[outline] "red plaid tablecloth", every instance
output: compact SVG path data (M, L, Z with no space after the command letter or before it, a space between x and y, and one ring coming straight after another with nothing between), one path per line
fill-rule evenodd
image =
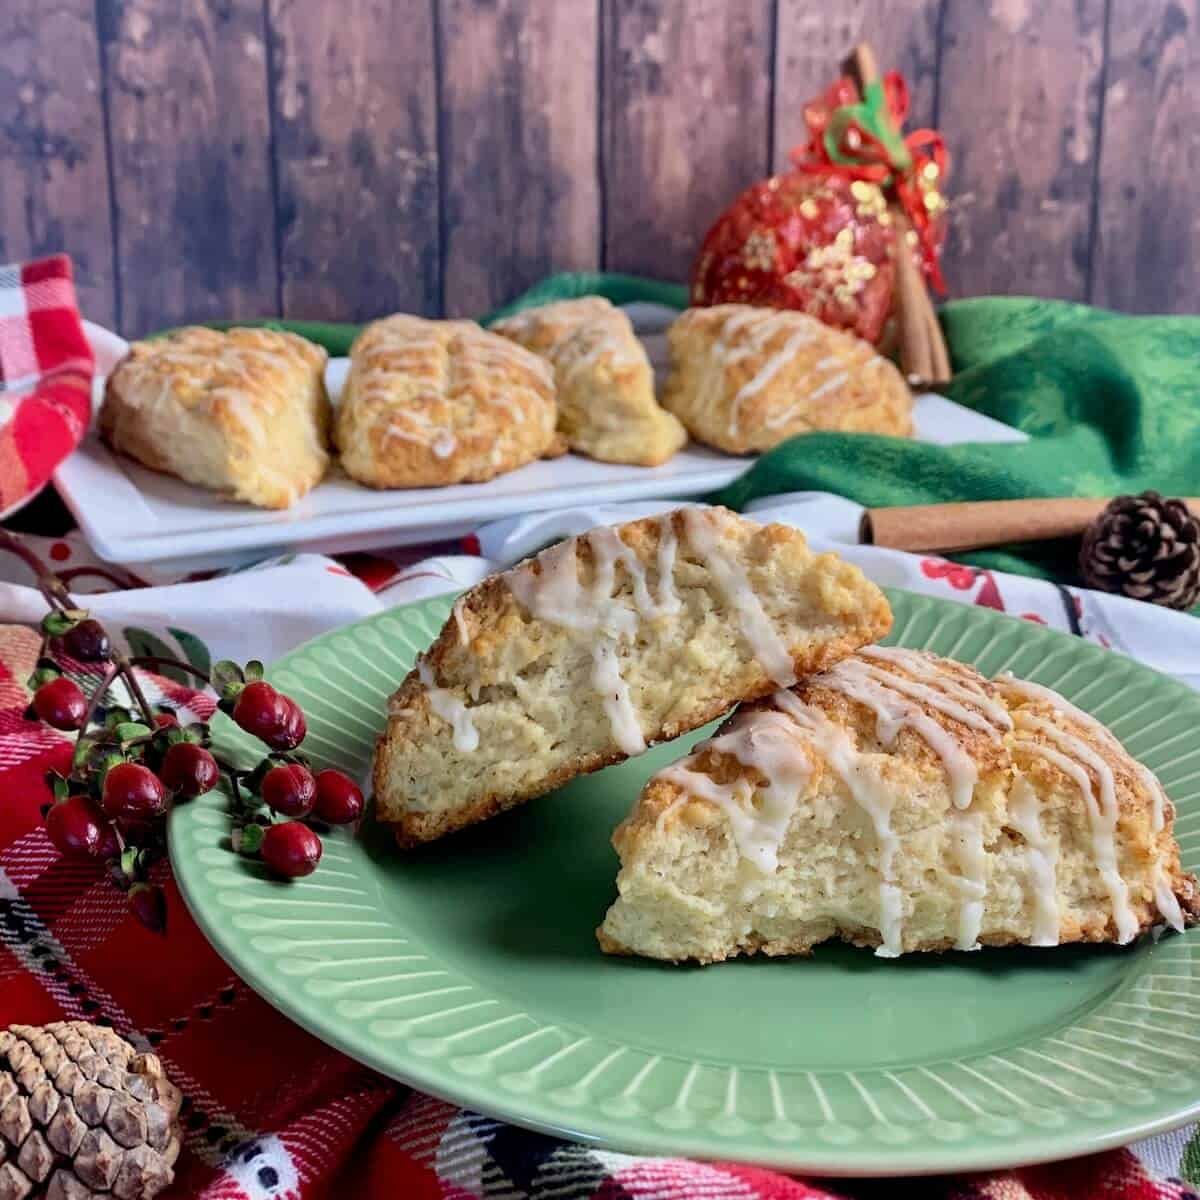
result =
M70 760L67 737L22 718L30 697L24 685L40 645L32 626L0 625L0 1025L79 1017L110 1024L141 1048L155 1049L185 1094L186 1143L171 1196L239 1200L272 1197L410 1200L495 1198L553 1200L792 1198L896 1195L1004 1200L1198 1200L1186 1183L1154 1172L1143 1159L1200 1179L1200 1153L1195 1142L1157 1140L1137 1154L1124 1150L1059 1164L970 1178L864 1183L812 1183L752 1167L633 1157L589 1148L518 1129L409 1090L369 1071L310 1037L259 999L221 962L187 914L164 863L158 873L168 893L170 924L166 939L153 936L128 914L123 897L93 867L60 859L44 833L39 808L50 799L42 776ZM89 381L75 321L39 317L55 311L70 277L64 259L0 270L0 377L10 380L34 370L31 420L46 421L48 448L77 441ZM22 441L25 416L18 412L17 433L0 420L0 498L28 490L51 456ZM145 676L149 696L203 717L212 712L212 699L163 677ZM51 281L46 295L27 285L25 333L11 334L6 279ZM380 561L357 556L349 565L378 572ZM71 557L67 542L51 546L53 560Z

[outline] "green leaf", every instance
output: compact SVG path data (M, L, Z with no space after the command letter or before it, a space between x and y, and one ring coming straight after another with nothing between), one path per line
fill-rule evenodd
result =
M104 728L111 730L134 719L134 715L130 709L119 706L114 706L106 711L104 723Z
M45 684L61 676L62 672L56 668L52 669L44 667L39 667L28 677L27 686L31 692L35 692Z
M229 660L221 660L213 665L211 673L211 680L213 688L222 699L232 699L236 692L244 682L244 676L240 667L235 663Z
M168 645L149 631L138 627L126 627L123 632L134 657L145 656L173 659L177 657ZM187 685L189 678L187 673L181 669L173 666L156 665L153 669L157 673L178 683Z
M114 730L116 737L123 743L151 734L151 730L146 724L136 722L124 722L117 725Z
M245 679L248 681L257 681L264 679L265 669L263 663L258 660L251 660L246 663L244 670Z
M96 743L96 738L89 736L81 736L77 739L72 758L72 767L81 767L85 765L90 754Z
M132 879L137 868L138 852L137 848L132 846L127 846L123 851L120 858L120 868L123 874L128 878Z
M49 637L62 637L78 624L82 617L70 615L70 610L62 612L56 610L46 613L41 622L41 631Z
M239 852L248 855L254 855L258 853L261 847L265 831L262 825L253 823L243 827L240 832L239 843Z
M68 779L55 771L48 771L46 781L56 802L66 799L70 792L70 785Z
M205 643L198 637L190 632L173 627L167 627L167 632L173 636L182 648L186 658L193 667L206 673L210 673L211 663L211 655Z

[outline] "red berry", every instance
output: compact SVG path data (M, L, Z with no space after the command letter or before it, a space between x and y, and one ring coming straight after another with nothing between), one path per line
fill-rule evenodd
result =
M154 714L154 723L156 728L168 728L177 727L179 723L175 714L170 712L161 711Z
M214 756L202 746L187 742L179 742L169 747L163 759L160 776L167 788L185 797L195 797L210 791L218 785L219 769Z
M88 618L71 628L62 638L62 645L65 652L75 659L85 662L94 662L107 660L111 653L111 643L108 635L101 624L94 619Z
M316 786L312 774L304 767L298 764L286 764L271 768L263 775L261 790L263 800L272 809L290 817L302 817L312 809L316 793Z
M290 879L310 875L316 868L322 855L322 844L318 836L308 826L296 821L269 826L264 835L260 852L265 863L276 875Z
M46 829L52 843L62 855L74 858L98 858L104 837L104 828L109 828L102 812L89 796L75 795L54 804L46 814Z
M145 821L161 815L166 809L167 794L163 784L155 774L141 763L123 762L112 767L105 776L102 801L104 810L109 817L132 821Z
M288 709L287 716L281 731L275 740L271 742L272 748L278 751L294 749L304 740L307 731L306 722L302 709L294 700L285 696L284 699Z
M166 899L163 890L157 885L145 883L137 883L129 890L128 898L131 909L142 924L152 932L159 934L165 933L167 920Z
M349 824L359 819L363 815L364 799L361 789L345 774L335 769L324 769L315 776L316 790L315 814L321 819L333 825Z
M34 710L39 718L54 728L65 731L78 730L82 726L88 707L87 700L79 686L68 678L61 676L42 684L35 693L32 701Z
M287 716L286 698L280 695L272 685L263 681L255 681L246 685L238 695L232 714L234 721L248 733L261 738L277 731L283 724Z
M106 862L119 856L123 847L115 825L109 821L105 820L101 828L100 842L96 854L97 858Z

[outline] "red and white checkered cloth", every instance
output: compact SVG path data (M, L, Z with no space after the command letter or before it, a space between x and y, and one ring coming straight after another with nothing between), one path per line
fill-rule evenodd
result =
M64 254L28 263L0 266L0 518L12 512L42 488L60 462L77 447L90 422L93 356L85 336L77 306L70 261Z
M754 1167L626 1156L531 1133L409 1090L358 1065L300 1030L239 981L213 951L188 915L164 863L157 872L168 893L170 928L165 941L145 931L98 869L59 858L46 837L39 810L49 799L43 775L68 764L71 744L63 735L22 718L30 696L24 684L40 647L34 626L41 609L23 564L0 562L0 684L0 1026L78 1017L110 1024L140 1047L156 1049L185 1094L185 1147L170 1196L222 1200L636 1200L809 1200L882 1194L956 1200L1198 1200L1177 1174L1200 1179L1200 1139L1190 1130L1091 1158L985 1176L870 1185L811 1183ZM344 566L306 555L210 582L178 585L170 605L125 573L89 562L75 535L38 546L79 592L123 588L94 601L109 627L157 654L146 638L183 638L196 654L209 651L187 626L185 592L196 588L193 615L255 611L251 629L224 629L220 653L243 657L280 652L269 638L302 640L320 628L354 619L376 606L475 581L489 563L477 557L396 563L378 556L350 555ZM988 575L914 559L917 577L959 599L1052 621L1061 599L1037 600ZM69 319L62 333L40 332L43 305L22 319L28 346L58 347L62 358L37 357L49 376L32 384L37 397L69 372L79 376L75 390L87 396L87 371ZM165 677L144 676L148 696L205 718L213 700ZM65 259L12 271L34 285L42 268L56 268L54 288L70 282ZM27 371L32 358L0 345L6 379ZM304 612L272 610L267 598L305 596ZM485 552L499 557L502 549L491 534ZM515 542L507 547L509 558L529 550ZM233 643L243 632L256 646Z

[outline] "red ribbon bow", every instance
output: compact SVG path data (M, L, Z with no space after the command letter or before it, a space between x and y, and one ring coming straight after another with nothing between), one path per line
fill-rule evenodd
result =
M900 133L909 111L909 91L901 73L892 71L881 80L867 84L861 95L853 80L846 76L835 82L825 94L805 105L804 118L811 140L791 155L797 169L808 173L837 175L876 184L903 210L917 236L923 270L938 292L946 291L939 263L944 234L945 201L939 188L950 161L942 136L933 129L919 129L905 136Z

